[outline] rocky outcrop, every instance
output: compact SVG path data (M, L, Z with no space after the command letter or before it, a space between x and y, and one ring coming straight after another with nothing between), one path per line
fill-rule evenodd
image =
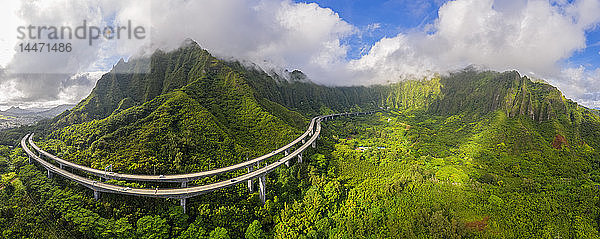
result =
M563 146L568 146L568 143L565 137L559 134L557 134L554 139L552 143L552 146L556 149L562 149Z

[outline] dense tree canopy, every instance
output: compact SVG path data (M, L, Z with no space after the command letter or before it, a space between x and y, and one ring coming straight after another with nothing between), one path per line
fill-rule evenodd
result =
M557 89L543 82L535 82L514 72L477 72L470 69L431 79L401 82L384 86L331 88L313 84L297 70L284 77L246 68L239 63L219 61L193 43L173 52L157 52L150 58L118 63L114 70L103 76L92 93L74 109L42 124L0 133L6 136L0 143L0 238L573 238L600 238L600 118L595 111L590 111L563 97ZM304 155L304 162L281 167L267 176L267 201L262 205L257 192L249 192L245 185L239 185L189 199L185 215L178 201L105 194L96 202L90 190L59 177L48 179L39 165L30 165L21 148L12 148L25 133L36 130L38 146L67 160L97 168L112 166L113 171L149 174L187 173L222 167L264 154L284 145L302 133L311 116L335 112L373 110L381 107L386 110L374 115L344 118L324 123L318 149L309 149ZM175 187L180 185L124 182L112 180L107 183L139 187ZM189 183L202 184L222 180L246 172L242 170ZM150 60L149 74L136 74L143 65ZM560 147L553 146L558 137Z

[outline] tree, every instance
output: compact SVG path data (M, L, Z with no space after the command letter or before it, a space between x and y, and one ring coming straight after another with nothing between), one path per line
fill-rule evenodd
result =
M197 220L195 223L190 224L188 228L184 231L181 234L178 238L179 239L192 239L207 238L207 234L206 230L202 227L200 221Z
M245 238L250 239L260 239L265 238L264 231L263 233L262 227L259 221L258 220L254 220L248 227L245 233Z
M151 239L166 238L170 237L169 236L169 225L167 225L166 220L161 218L161 217L157 215L155 216L145 216L141 218L137 221L137 233L139 237Z
M220 227L216 227L212 232L210 232L209 238L212 239L229 239L228 231L224 228Z

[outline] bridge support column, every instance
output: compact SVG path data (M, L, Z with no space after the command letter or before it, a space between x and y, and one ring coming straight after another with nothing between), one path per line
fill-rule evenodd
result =
M249 179L247 183L250 194L251 193L253 192L253 180L251 179ZM248 173L252 172L253 170L253 166L251 165L246 169L248 169Z
M289 155L289 151L287 148L284 152L284 156L288 156ZM288 168L290 165L290 161L289 160L285 162L285 164Z
M302 152L300 152L297 157L298 157L298 163L302 163Z
M94 198L95 200L99 200L100 196L100 192L96 190L94 190L93 194L94 192Z
M316 148L316 140L312 142L312 148Z
M302 144L305 144L305 139L303 137L302 142Z
M259 193L261 201L264 204L266 201L266 179L265 175L261 175L260 177L259 175L259 187L260 193Z
M181 183L181 187L183 188L187 187L187 182L185 181Z
M186 198L182 198L181 200L180 198L180 204L183 209L184 215L186 212Z
M51 179L53 175L51 171L48 169L47 172L47 176L50 180Z
M29 164L33 164L33 161L31 156L29 154Z
M64 165L63 164L59 164L60 169L64 169Z

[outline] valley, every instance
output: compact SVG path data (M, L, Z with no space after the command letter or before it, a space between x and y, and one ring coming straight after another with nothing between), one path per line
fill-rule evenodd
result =
M156 51L150 58L122 61L100 79L91 94L72 109L44 122L3 132L9 144L0 147L0 168L5 187L0 192L0 226L3 237L106 238L440 238L493 238L598 237L600 214L600 118L595 112L565 98L558 89L546 83L533 81L515 71L498 72L467 69L430 79L405 81L388 85L345 87L328 87L311 83L297 70L290 79L215 58L196 44L191 43L173 52ZM62 177L49 178L45 169L30 161L21 147L9 148L29 133L35 132L35 144L48 153L93 170L109 170L122 174L162 175L183 174L213 170L242 163L278 149L304 134L313 117L343 112L363 112L378 111L372 115L324 120L316 149L306 145L302 162L275 168L265 176L266 189L249 192L247 184L236 181L229 187L188 198L184 209L178 198L163 199L104 193L99 197L85 187ZM181 183L134 182L110 177L101 183L110 187L157 192L165 188L181 188ZM201 187L233 179L247 180L250 174L245 169L189 180L190 187ZM151 73L142 74L135 68L151 61ZM82 174L85 180L94 181L100 178ZM284 159L290 157L276 156L273 161Z
M74 105L70 105L61 105L54 107L50 108L32 109L21 109L18 107L12 107L4 111L0 111L0 131L2 130L20 127L34 124L42 120L52 118L69 109L75 106Z
M397 239L600 239L600 0L307 0L10 0L0 9L0 108L0 239Z

